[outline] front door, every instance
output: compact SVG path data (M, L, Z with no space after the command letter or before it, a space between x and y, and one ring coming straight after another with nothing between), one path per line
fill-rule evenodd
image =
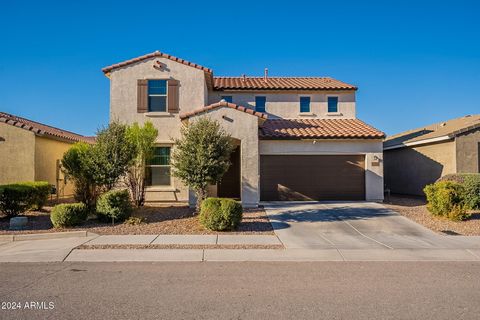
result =
M219 198L220 197L238 199L240 199L240 185L241 181L240 174L240 148L241 147L237 146L231 155L231 159L230 160L231 164L228 170L224 175L221 181L218 185L217 193Z

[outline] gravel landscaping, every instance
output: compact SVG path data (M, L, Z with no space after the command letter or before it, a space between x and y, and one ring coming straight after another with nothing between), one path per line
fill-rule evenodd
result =
M388 208L436 232L451 235L480 235L480 211L473 212L472 217L465 221L461 221L457 222L448 220L444 218L434 216L427 210L425 199L420 197L406 196L392 195L387 203L387 201L383 204Z
M101 223L94 219L89 220L81 226L65 229L54 229L49 217L52 207L47 206L41 211L32 211L25 214L28 218L28 229L19 231L9 231L9 219L4 217L0 218L0 234L11 234L34 233L52 232L73 231L83 230L101 235L117 234L121 235L136 234L218 234L275 234L263 208L249 209L245 209L242 221L237 230L230 232L216 232L205 229L199 222L197 216L193 216L193 210L184 205L170 204L147 205L134 211L133 217L138 217L145 218L147 223L143 223L139 225L131 225L123 223L112 225L108 223Z

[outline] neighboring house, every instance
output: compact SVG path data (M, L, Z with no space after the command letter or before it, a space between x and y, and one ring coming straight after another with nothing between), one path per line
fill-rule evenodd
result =
M4 184L27 181L47 181L56 188L59 197L67 197L73 195L73 184L66 182L60 168L60 161L65 151L69 149L73 143L80 141L92 143L94 139L43 124L6 113L0 111L0 184Z
M435 124L394 135L386 138L384 144L385 179L386 187L394 193L416 195L424 195L423 189L426 185L434 182L443 175L454 173L480 173L480 115L471 115Z
M155 157L148 167L147 201L194 201L193 194L179 181L170 175L170 155L174 147L173 139L180 137L180 128L199 117L207 116L220 122L224 129L231 135L238 147L232 155L232 165L220 184L211 187L210 195L224 197L239 198L246 207L257 206L260 201L293 200L366 200L382 201L383 197L383 182L382 143L384 134L356 118L355 94L356 87L331 78L315 77L269 77L266 71L264 77L214 77L211 69L157 51L101 69L110 80L110 118L128 123L150 121L158 128L159 132Z

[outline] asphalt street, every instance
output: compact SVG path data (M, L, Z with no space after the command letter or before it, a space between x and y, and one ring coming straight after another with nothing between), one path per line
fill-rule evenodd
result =
M0 319L277 319L478 319L480 314L480 263L476 262L247 262L226 263L204 262L130 263L8 263L0 264L1 276L0 298L1 304Z

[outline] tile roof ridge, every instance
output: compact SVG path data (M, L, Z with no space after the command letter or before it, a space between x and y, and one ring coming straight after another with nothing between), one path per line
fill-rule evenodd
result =
M19 123L23 125L19 128L28 127L28 130L34 130L38 133L44 134L45 133L49 135L60 137L59 134L69 134L75 136L80 140L83 139L90 140L94 140L96 136L85 136L74 132L50 125L19 116L11 114L6 112L0 111L0 119L5 117L5 121L0 121L1 122L12 125L18 127L16 124ZM58 132L56 133L52 132L48 132L48 131L40 127L46 127L47 129L51 129ZM15 122L15 124L9 123L9 121ZM71 139L66 138L70 141Z
M46 124L33 120L19 116L8 113L1 111L0 112L0 119L2 116L2 114L6 116L12 118L8 120L11 120L16 121L16 119L22 120L26 121L53 129L62 131L63 132L69 133L80 136L85 137L87 137L69 130L61 129L61 128Z
M269 74L268 79L329 79L336 80L329 76L270 76ZM214 78L221 79L241 79L244 77L242 76L214 76ZM245 78L256 79L264 79L264 76L250 76L246 75Z
M199 69L204 71L208 73L213 73L213 69L205 67L196 63L191 62L181 58L156 50L156 51L139 56L119 62L102 68L102 71L106 74L115 69L119 68L138 62L155 57L162 57L179 63Z

